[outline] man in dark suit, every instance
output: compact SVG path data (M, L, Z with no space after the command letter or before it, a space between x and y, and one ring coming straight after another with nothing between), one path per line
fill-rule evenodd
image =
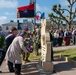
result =
M51 47L51 60L53 61L54 60L53 55L53 47L52 42L53 44L53 39L52 30L49 30L50 37Z
M8 48L17 34L18 32L17 28L13 27L11 29L11 33L10 33L5 37L5 41L6 47L2 52L2 55L0 65L0 67L4 59ZM14 70L11 71L14 72ZM1 70L0 72L1 74Z

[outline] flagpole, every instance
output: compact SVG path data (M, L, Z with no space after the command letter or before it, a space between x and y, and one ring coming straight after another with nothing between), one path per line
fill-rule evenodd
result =
M34 28L36 24L36 0L34 0Z

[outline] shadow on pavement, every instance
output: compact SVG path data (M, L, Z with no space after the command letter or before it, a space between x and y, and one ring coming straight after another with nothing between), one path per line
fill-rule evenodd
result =
M67 62L62 60L63 59L56 59L54 62L54 68L56 72L67 71L73 70L72 71L75 69L76 71L76 67L72 65Z
M22 72L21 70L22 74L23 75L40 75L39 70L38 72L37 66L38 62L34 61L32 62L27 63L24 65L22 65Z

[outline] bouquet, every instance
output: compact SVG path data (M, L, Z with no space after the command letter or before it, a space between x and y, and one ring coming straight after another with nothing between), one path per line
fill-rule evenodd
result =
M26 48L31 54L33 51L33 46L29 45L27 45Z
M31 39L27 38L26 38L24 42L24 44L27 50L31 53L33 52L33 47L29 40Z

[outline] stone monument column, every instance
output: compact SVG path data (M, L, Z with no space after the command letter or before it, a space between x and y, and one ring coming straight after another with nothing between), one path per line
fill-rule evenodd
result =
M44 71L49 71L53 72L53 64L51 60L51 47L50 36L49 32L50 26L50 22L52 22L48 19L42 19L41 22L41 65Z

